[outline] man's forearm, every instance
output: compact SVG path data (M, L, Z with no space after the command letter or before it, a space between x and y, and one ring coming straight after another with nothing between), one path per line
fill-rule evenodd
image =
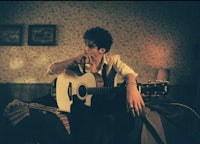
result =
M131 74L127 74L125 78L126 85L133 84L131 85L136 85L137 83L136 79L133 74L129 73Z
M77 58L73 58L59 62L53 63L53 64L49 66L48 71L49 74L57 74L61 73L66 69L68 68L75 63L75 59Z

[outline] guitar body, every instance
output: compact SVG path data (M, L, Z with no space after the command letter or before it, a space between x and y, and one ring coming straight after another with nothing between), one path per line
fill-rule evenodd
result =
M72 103L73 103L73 98L72 96L76 95L79 99L85 101L85 105L90 106L91 106L91 99L92 95L88 94L84 95L85 96L80 96L79 91L80 86L91 87L95 87L97 86L95 77L94 76L92 73L87 73L82 76L78 76L74 73L72 72L68 72L68 74L64 73L60 75L57 77L56 88L56 99L59 110L60 109L65 111L70 112L70 108ZM71 100L70 98L71 96Z

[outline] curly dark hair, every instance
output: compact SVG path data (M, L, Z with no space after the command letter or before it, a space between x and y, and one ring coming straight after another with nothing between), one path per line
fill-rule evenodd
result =
M107 49L106 50L106 52L110 52L109 51L113 42L113 39L109 31L105 30L105 29L98 26L87 30L84 35L83 38L85 41L85 43L89 46L87 47L93 48L91 47L97 46L98 49L103 48Z

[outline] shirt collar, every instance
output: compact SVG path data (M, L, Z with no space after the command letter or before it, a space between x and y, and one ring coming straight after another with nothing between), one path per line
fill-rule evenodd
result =
M108 62L106 58L106 54L104 54L103 57L103 64L106 64L107 66Z
M103 61L101 67L101 71L103 68L104 64L107 65L108 63L107 59L106 58L106 54L104 54L103 57Z

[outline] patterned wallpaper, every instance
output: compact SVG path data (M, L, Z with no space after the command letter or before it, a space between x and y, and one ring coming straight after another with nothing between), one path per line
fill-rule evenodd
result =
M199 23L196 17L199 17L199 11L195 11L196 6L191 10L191 6L182 2L159 2L137 1L133 2L123 1L82 1L84 2L76 1L23 1L15 2L10 1L6 2L0 2L0 24L24 24L24 37L22 46L0 46L0 62L1 66L0 75L0 83L50 83L56 76L49 76L46 72L47 66L53 62L63 60L79 54L82 52L83 43L82 36L86 29L96 26L100 26L105 28L110 31L114 39L114 43L110 52L114 54L120 54L122 60L131 66L135 71L139 73L138 81L144 83L150 80L154 82L157 68L164 68L170 69L170 82L176 84L186 83L191 79L192 69L192 60L193 55L191 50L197 42L196 33L198 34L196 28ZM56 46L30 46L27 44L28 40L28 24L57 24L57 29ZM194 23L189 23L192 18ZM188 11L190 7L190 14Z

